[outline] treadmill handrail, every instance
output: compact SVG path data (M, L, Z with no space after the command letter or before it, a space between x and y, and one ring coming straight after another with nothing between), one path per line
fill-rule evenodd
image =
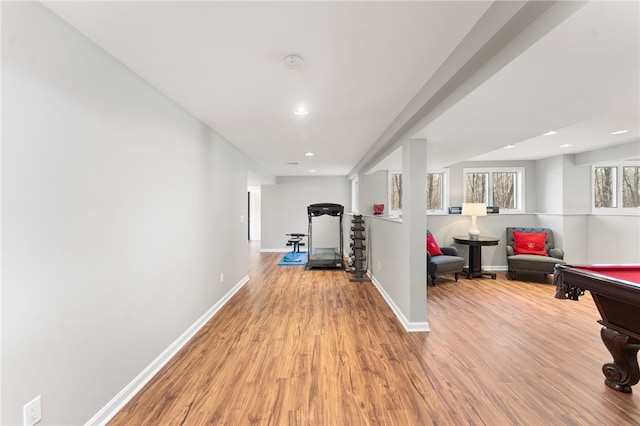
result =
M327 203L316 203L308 206L307 210L309 216L320 216L324 215L337 216L342 216L344 212L344 208L341 204Z

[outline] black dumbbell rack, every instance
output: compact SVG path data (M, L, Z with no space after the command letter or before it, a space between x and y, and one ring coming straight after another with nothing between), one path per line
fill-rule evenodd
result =
M365 276L366 272L366 247L364 243L365 239L365 235L364 220L361 215L354 215L352 220L351 233L351 239L352 241L350 245L351 249L350 259L352 264L351 271L355 273L355 276L350 279L350 281L371 281Z

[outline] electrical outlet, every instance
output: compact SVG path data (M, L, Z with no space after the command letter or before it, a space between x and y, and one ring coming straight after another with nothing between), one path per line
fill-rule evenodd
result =
M381 261L378 261L377 264L377 269L380 270L381 270Z
M220 273L220 283L223 283L224 281L224 273Z
M24 426L32 426L36 424L41 421L42 417L41 401L41 397L39 394L35 399L23 406L23 418Z

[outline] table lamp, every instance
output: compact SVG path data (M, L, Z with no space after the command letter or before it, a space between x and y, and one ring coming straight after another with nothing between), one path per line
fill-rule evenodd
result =
M476 221L476 216L485 216L487 215L485 203L462 203L462 215L471 216L472 219L471 226L468 232L470 239L478 239L480 232L477 226Z

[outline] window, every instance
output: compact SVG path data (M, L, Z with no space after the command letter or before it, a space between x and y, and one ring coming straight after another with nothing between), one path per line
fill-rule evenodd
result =
M427 173L426 182L426 204L428 212L444 212L447 207L447 195L446 188L447 176L445 171L440 171L436 172L431 172Z
M426 180L426 204L428 212L444 212L447 206L446 193L447 171L440 171L427 173ZM389 172L389 215L394 216L402 214L402 172Z
M475 203L485 203L490 206L498 206L502 213L524 213L524 168L517 167L515 168L468 168L463 170L464 176L464 202Z
M517 208L516 201L516 193L517 173L513 172L493 172L493 201L492 205L498 206L502 209L510 209L512 210Z
M402 172L389 172L389 207L388 216L399 216L402 212Z
M640 166L623 166L622 190L623 208L636 208L640 207Z
M614 165L610 166L595 166L592 168L593 196L593 206L596 211L600 212L608 210L616 213L627 212L636 212L640 205L640 166L636 165Z
M594 207L599 208L613 208L617 207L616 198L616 177L617 167L594 167Z
M465 202L470 203L484 203L489 204L488 199L488 186L489 174L484 172L469 172L465 174Z

